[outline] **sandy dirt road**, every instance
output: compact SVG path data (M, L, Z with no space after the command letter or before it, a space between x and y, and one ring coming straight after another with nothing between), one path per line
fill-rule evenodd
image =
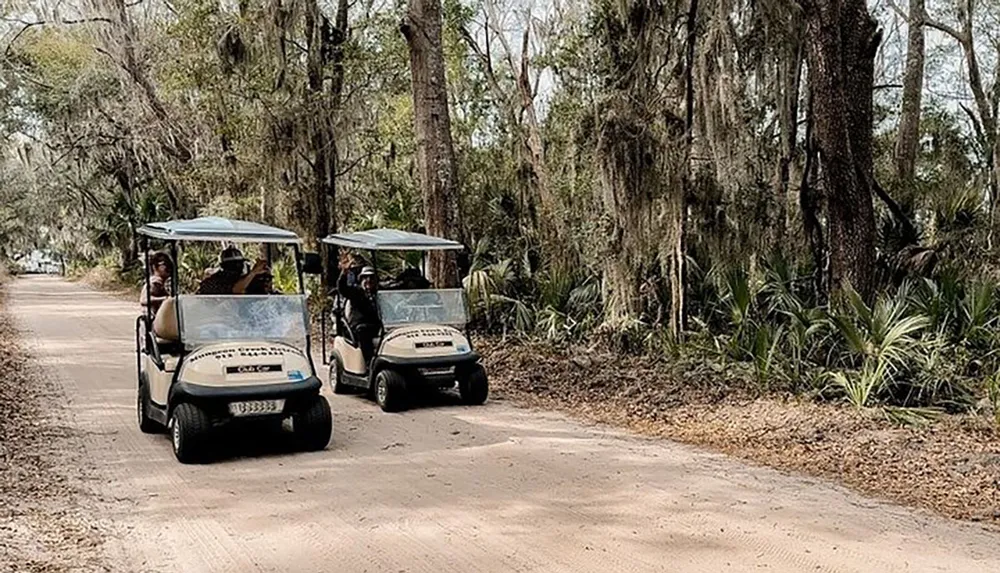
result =
M12 310L44 372L64 387L66 423L81 430L102 517L112 533L106 547L113 571L254 572L590 572L829 571L862 572L917 571L1000 571L1000 536L982 529L870 500L825 482L786 475L669 442L636 438L604 428L585 426L557 415L523 410L496 401L479 409L440 404L390 416L360 397L327 395L334 410L335 438L327 451L305 454L269 449L203 466L183 466L174 461L167 437L140 434L134 416L133 305L56 278L21 278L10 284Z

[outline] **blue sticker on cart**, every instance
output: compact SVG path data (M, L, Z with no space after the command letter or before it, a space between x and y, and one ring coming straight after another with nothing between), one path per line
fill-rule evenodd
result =
M456 348L459 353L464 353L469 351L468 347L464 345L460 344L456 346Z
M289 371L287 375L289 380L299 381L304 380L304 376L301 371L295 370L291 370L293 371Z

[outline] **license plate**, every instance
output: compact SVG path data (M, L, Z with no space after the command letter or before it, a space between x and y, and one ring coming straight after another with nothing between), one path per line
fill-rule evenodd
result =
M240 417L282 413L285 401L282 398L277 400L263 400L239 402L234 402L229 404L229 410L232 415Z

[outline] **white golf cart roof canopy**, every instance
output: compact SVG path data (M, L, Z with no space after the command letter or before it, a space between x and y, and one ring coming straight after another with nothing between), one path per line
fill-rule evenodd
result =
M153 238L171 241L220 241L274 243L302 243L298 236L290 231L253 222L215 217L202 217L195 219L150 223L138 229L138 233Z
M351 233L334 234L322 239L323 243L349 248L363 250L386 251L420 251L443 250L463 250L464 246L459 242L418 233L383 228Z

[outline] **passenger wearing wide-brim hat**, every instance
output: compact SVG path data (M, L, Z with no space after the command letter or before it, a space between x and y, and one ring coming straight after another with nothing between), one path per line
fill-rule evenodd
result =
M249 273L244 274L246 260L240 250L234 246L228 246L220 254L220 270L203 280L198 289L198 294L244 294L255 277L268 270L267 262L261 258L257 260Z

